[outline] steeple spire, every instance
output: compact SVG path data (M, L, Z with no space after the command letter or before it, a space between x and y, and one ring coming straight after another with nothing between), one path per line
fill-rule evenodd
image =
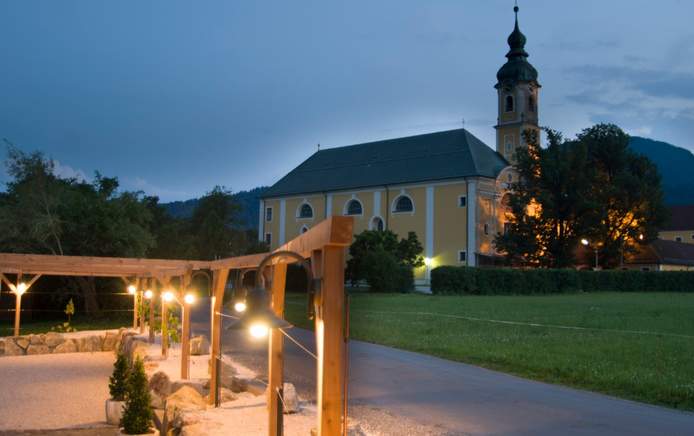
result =
M527 40L525 36L520 30L518 18L519 8L516 1L514 8L515 22L514 28L507 40L509 46L509 50L506 56L508 60L504 66L498 71L497 76L499 83L516 83L520 81L524 81L528 82L537 81L538 73L527 60L529 54L525 51L525 47Z
M514 8L515 20L515 24L513 32L509 36L507 41L510 49L506 57L510 59L514 57L523 57L527 58L529 55L524 49L527 40L525 36L519 29L518 16L519 7L517 7L517 1Z

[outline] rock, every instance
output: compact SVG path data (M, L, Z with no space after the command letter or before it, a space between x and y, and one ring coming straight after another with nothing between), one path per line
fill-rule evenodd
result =
M56 346L53 351L54 354L67 353L74 353L78 351L78 347L75 341L71 339L68 339Z
M150 391L151 402L150 403L152 407L156 409L160 409L160 410L165 408L165 399L154 391Z
M245 392L247 389L248 383L248 379L234 376L235 377L231 377L231 382L227 385L221 383L221 387L228 387L232 392L236 393Z
M43 344L32 344L30 345L29 345L26 351L27 355L49 354L50 353L50 349L47 345Z
M169 377L166 373L162 371L158 371L152 375L149 381L149 388L160 396L166 398L172 392L171 387L171 383Z
M56 347L66 341L65 340L64 338L61 334L54 332L50 332L46 334L45 339L45 344L50 347Z
M44 336L42 335L37 335L33 334L29 336L30 345L43 345L44 343L41 336Z
M220 389L220 403L228 402L236 400L237 398L236 394L235 394L229 389L222 387Z
M25 337L16 337L14 341L15 341L16 345L25 350L27 349L30 343L30 341Z
M192 420L186 418L187 412L205 411L206 407L205 399L193 388L189 386L183 386L167 398L166 405L166 413L168 421L173 428L183 428L186 422L193 424Z
M101 338L97 336L88 336L86 337L79 338L78 343L78 352L92 352L101 351Z
M102 347L102 351L115 351L116 349L116 344L118 340L118 337L116 333L111 333L107 332L103 340Z
M190 355L205 355L210 353L210 344L205 336L195 336L190 341Z
M301 409L300 404L300 400L296 391L295 386L291 383L284 383L283 388L283 398L284 412L285 414L298 413Z
M237 370L230 364L225 361L220 361L220 374L219 378L220 382L220 386L229 388L233 390L234 379L237 374Z
M24 355L25 353L24 349L19 346L13 338L7 338L5 341L5 349L4 354L7 356L13 356Z
M203 381L179 380L171 383L171 392L175 392L179 390L182 386L188 386L196 390L199 394L203 396L206 394Z
M4 355L5 345L5 340L0 338L0 356Z
M267 385L264 383L257 379L250 379L247 384L246 391L256 396L262 395L266 393L267 389Z

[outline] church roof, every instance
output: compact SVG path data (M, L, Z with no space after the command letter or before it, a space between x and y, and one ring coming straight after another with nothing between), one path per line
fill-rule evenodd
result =
M527 40L524 34L520 31L518 21L518 9L517 5L514 9L516 16L514 29L508 38L509 51L506 56L508 60L497 72L497 78L500 85L514 85L519 82L537 82L538 76L538 72L527 60L529 55L525 50L525 45Z
M656 264L685 265L694 266L694 244L690 244L667 240L656 239L652 243L638 247L635 253L627 257L627 263L632 264Z
M266 191L263 198L345 190L400 184L443 180L477 176L495 178L508 164L505 159L465 129L445 131L321 150L315 153Z

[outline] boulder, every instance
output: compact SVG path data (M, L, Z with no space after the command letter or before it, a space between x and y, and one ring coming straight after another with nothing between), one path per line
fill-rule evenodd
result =
M294 385L291 383L284 383L283 388L283 396L284 414L298 413L301 409L300 404L300 398L299 398Z
M220 389L220 403L228 402L236 400L237 396L229 389L222 387Z
M182 386L188 386L194 389L203 396L206 394L206 390L204 386L204 381L179 380L171 383L171 392L175 392L179 390Z
M64 338L61 334L54 332L50 332L45 335L45 344L50 347L56 347L66 341L65 340Z
M30 345L43 345L44 341L45 335L39 335L33 334L29 336Z
M27 349L26 351L27 355L49 354L50 353L50 349L47 345L43 344L30 344Z
M74 353L78 351L78 347L75 340L70 339L65 340L54 348L53 351L54 354L69 353Z
M79 338L78 343L78 352L94 352L101 351L101 338L98 336L88 336L86 337Z
M210 344L206 337L201 335L191 338L190 343L190 355L205 355L210 353Z
M4 354L7 356L16 356L25 354L25 350L19 346L13 338L7 338L5 341L5 345Z
M229 384L221 383L221 386L229 388L232 392L236 393L245 392L247 389L248 383L248 379L234 376L232 376Z
M161 397L166 398L172 391L171 386L171 382L168 375L162 371L158 371L153 374L149 381L149 388Z
M205 399L193 388L189 386L183 386L172 394L168 396L166 404L167 413L172 417L174 416L173 411L177 410L188 411L204 410L206 407Z
M247 382L246 391L256 396L262 395L266 393L267 389L267 384L258 379L252 379Z
M103 340L102 347L102 351L114 351L116 350L116 346L118 339L118 334L114 333L107 332Z
M14 338L14 339L15 344L24 350L26 350L31 342L25 337L20 336Z
M5 345L5 340L0 338L0 356L4 355Z
M150 403L153 408L163 410L165 407L165 398L164 398L153 391L150 391L150 395L151 399Z

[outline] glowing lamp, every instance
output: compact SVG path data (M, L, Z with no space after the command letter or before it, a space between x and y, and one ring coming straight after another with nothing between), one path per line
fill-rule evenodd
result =
M170 291L165 291L162 295L162 299L166 302L170 302L174 300L174 294Z
M184 302L189 305L194 303L195 301L195 296L192 294L189 293L184 296Z
M587 239L583 238L584 239L580 239L582 240L580 241L582 245L587 246L589 245L589 241Z
M257 287L247 294L246 302L244 304L246 307L241 316L236 323L232 324L228 329L241 330L248 330L251 336L257 339L261 339L267 336L269 329L276 328L289 328L293 325L283 319L278 317L270 308L268 292L262 287Z
M431 267L433 263L433 259L425 256L424 261L425 266L430 267Z
M27 287L26 283L22 282L20 282L16 287L16 293L21 296L22 295L27 291Z
M247 307L246 308L246 303L242 301L241 301L234 303L234 310L239 313L242 313L246 311Z
M644 235L642 234L639 235L639 240L643 240L644 239Z
M136 286L132 285L129 285L127 288L128 293L132 295L134 295L135 294L137 289Z
M144 293L144 297L147 299L152 299L153 297L153 291L151 290L146 290Z
M261 339L267 336L269 331L269 329L267 325L261 323L257 323L252 325L249 327L249 332L252 337L257 339Z

